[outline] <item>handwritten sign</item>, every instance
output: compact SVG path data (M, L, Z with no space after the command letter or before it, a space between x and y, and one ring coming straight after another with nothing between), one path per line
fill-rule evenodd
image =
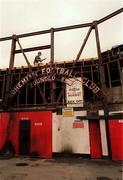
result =
M83 106L83 90L82 85L81 78L76 78L76 80L72 78L68 79L66 79L66 93L67 103L67 107L78 107Z

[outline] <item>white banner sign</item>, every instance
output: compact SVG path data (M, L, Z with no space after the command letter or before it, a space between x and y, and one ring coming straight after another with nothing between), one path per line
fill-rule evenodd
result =
M82 79L80 78L72 79L74 78L68 78L70 79L66 79L66 93L67 103L67 107L82 107L83 105L83 88Z

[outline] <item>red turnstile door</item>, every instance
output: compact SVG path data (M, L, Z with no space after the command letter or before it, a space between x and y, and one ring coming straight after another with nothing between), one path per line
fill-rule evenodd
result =
M91 158L97 159L101 159L102 154L101 149L101 139L100 130L99 121L97 120L90 120L89 122L89 126L90 140L90 148Z

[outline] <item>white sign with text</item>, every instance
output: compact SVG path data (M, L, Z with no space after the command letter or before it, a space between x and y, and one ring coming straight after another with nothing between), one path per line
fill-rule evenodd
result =
M71 78L67 79L66 80L66 95L67 103L67 107L83 107L83 88L82 79L80 78L75 78L77 79Z

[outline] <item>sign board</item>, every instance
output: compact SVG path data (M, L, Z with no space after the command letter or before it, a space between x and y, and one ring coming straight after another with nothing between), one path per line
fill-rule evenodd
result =
M7 98L6 98L4 103L6 104L6 103L8 104L12 99L21 89L24 86L28 83L29 83L29 88L34 88L34 87L39 85L39 84L52 81L56 81L57 80L57 76L55 75L60 75L58 76L62 77L60 81L68 83L66 85L67 108L68 107L82 107L83 105L83 85L87 87L94 93L98 95L100 94L100 88L94 83L84 76L83 79L80 77L78 78L73 70L74 69L70 69L61 67L54 66L56 67L39 67L37 71L33 71L29 73L18 82L11 90L8 94Z
M84 124L83 121L81 121L75 120L73 123L73 128L84 128Z
M93 110L89 109L91 110L87 110L87 119L99 119L99 114L98 110Z
M123 123L123 120L119 120L119 123Z
M42 126L44 124L41 122L35 122L34 125L37 126Z
M67 107L83 107L83 88L82 81L81 77L75 79L73 78L66 79L66 93Z
M74 113L73 108L63 108L62 111L62 115L65 117L69 117L74 116Z

